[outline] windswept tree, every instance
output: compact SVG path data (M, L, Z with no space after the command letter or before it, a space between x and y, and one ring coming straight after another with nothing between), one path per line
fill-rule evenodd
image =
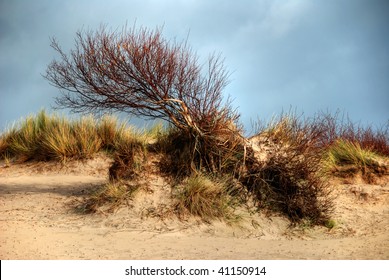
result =
M180 43L169 41L163 38L161 29L151 30L144 28L125 28L121 31L109 31L103 27L96 31L86 31L76 33L75 48L67 55L54 39L51 45L59 54L61 59L52 61L48 67L45 77L55 86L61 90L61 95L56 100L59 107L69 108L76 112L90 112L106 110L126 112L138 116L163 119L172 124L191 138L196 140L191 153L208 153L206 163L211 171L217 169L213 153L220 153L220 149L230 152L230 146L226 144L231 135L239 135L237 127L238 114L233 110L229 101L223 98L222 91L228 83L228 74L220 56L211 55L205 64L200 64L197 56L185 42Z
M98 30L78 32L75 41L75 48L66 54L56 41L52 40L52 46L59 54L59 59L49 63L45 77L55 86L61 90L61 95L56 99L59 107L69 108L76 112L100 112L104 110L126 112L137 116L164 119L176 128L159 143L164 152L161 161L161 169L171 173L177 178L185 178L195 172L211 172L219 175L232 174L252 192L259 201L258 205L268 205L279 208L294 220L308 218L317 222L322 220L329 211L331 205L327 201L325 188L316 171L321 154L316 150L309 133L310 129L301 129L297 123L279 122L282 134L273 129L273 138L266 142L272 149L272 142L277 149L271 150L268 162L261 161L261 156L241 134L238 122L238 115L228 100L224 99L222 93L228 82L228 74L220 56L211 55L206 63L199 63L198 57L185 42L170 41L163 38L161 29L151 30L144 28L125 28L121 31L110 31L103 27ZM132 178L133 173L127 172L134 159L134 146L128 152L115 159L110 169L110 178ZM288 141L286 147L277 148L279 135ZM324 200L318 197L324 193Z
M139 116L163 119L184 130L195 130L200 133L207 133L212 131L212 126L221 121L236 120L237 116L230 107L228 102L223 102L222 91L228 83L228 74L219 56L210 56L206 70L199 64L198 58L185 43L170 42L162 37L161 29L151 31L145 28L135 29L124 29L120 32L111 32L102 27L97 32L77 32L75 49L68 55L63 51L56 40L52 40L51 46L60 54L61 59L53 61L48 67L45 77L55 86L62 90L62 96L56 99L58 106L70 108L75 112L98 111L105 109L127 112Z

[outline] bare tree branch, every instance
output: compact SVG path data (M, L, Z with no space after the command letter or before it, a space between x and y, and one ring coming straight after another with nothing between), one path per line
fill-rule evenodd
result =
M65 54L55 39L50 46L60 54L60 61L55 60L48 66L45 77L53 85L61 90L61 96L56 99L57 104L61 107L71 108L74 112L98 111L107 109L126 112L139 116L164 119L179 128L187 131L194 130L201 134L211 133L215 125L221 125L220 120L225 123L228 119L235 121L239 116L231 109L229 102L223 103L222 91L228 83L228 72L224 69L223 61L219 56L211 55L208 61L206 76L198 62L198 58L185 43L169 42L162 37L160 28L153 31L143 28L137 30L124 28L122 32L109 32L102 26L98 31L77 32L75 48L69 55Z

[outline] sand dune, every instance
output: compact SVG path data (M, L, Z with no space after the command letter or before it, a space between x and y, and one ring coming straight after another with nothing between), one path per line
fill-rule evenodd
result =
M98 158L84 163L74 162L64 165L53 163L35 163L6 165L0 162L0 259L7 259L389 259L389 180L384 180L376 185L334 183L334 193L337 197L334 218L337 224L335 228L316 227L312 228L302 226L290 227L288 220L277 215L266 215L262 213L245 217L239 224L230 226L218 221L208 224L193 218L184 221L168 215L163 214L164 205L169 203L169 188L161 178L151 176L149 188L138 193L134 199L114 213L80 214L75 208L89 192L105 182L107 177L106 171L109 164L109 159Z

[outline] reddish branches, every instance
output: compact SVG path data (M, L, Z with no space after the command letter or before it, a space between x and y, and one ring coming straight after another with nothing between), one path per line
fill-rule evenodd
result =
M230 107L228 102L223 103L222 92L228 81L228 74L223 65L223 61L217 56L210 56L206 73L199 64L197 57L185 43L173 43L162 38L160 28L153 31L142 28L138 30L125 28L122 32L108 32L104 27L95 32L77 32L75 48L69 55L65 54L56 41L52 39L52 47L60 54L61 60L55 60L48 66L45 77L55 86L60 89L62 94L56 99L58 106L71 108L74 112L99 111L105 109L126 112L139 116L164 119L179 128L186 131L195 131L201 135L212 133L215 127L224 126L228 120L235 121L238 116Z

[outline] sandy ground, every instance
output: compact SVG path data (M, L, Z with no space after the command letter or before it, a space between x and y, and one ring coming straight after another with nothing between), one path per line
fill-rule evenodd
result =
M152 175L148 178L150 187L140 191L126 207L121 207L114 213L82 214L76 210L88 193L106 182L109 163L106 159L98 158L87 162L69 163L65 165L49 163L10 164L0 163L0 259L385 259L389 259L389 181L384 179L378 185L352 184L334 184L334 193L337 197L334 218L337 226L330 230L324 227L313 228L301 226L291 228L287 220L283 217L260 214L247 215L239 224L230 226L220 222L206 223L193 219L181 221L164 213L164 205L169 199L170 189L162 179Z

